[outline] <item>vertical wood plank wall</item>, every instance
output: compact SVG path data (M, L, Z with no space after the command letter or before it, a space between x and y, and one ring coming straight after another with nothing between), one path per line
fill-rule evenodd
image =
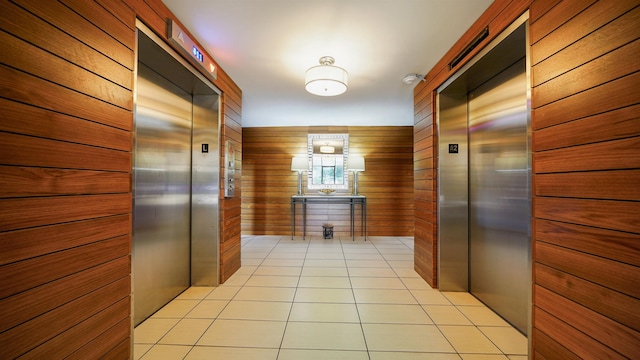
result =
M266 234L291 235L291 219L290 196L297 193L297 173L290 170L292 156L307 154L307 134L322 133L349 133L349 153L365 156L366 170L359 174L359 193L367 196L367 235L411 236L413 232L413 215L412 127L330 127L267 127L243 129L243 162L242 233L247 234ZM307 225L308 235L322 236L322 224L328 222L334 224L334 236L349 236L349 205L333 204L329 206L322 204L309 205ZM296 234L302 235L302 217L297 215ZM358 211L356 227L356 236L360 235ZM350 194L353 178L350 173L350 190L338 191ZM306 174L302 186L306 188Z
M487 24L494 36L526 9L530 9L530 41L532 101L533 183L533 300L532 359L633 358L640 354L640 291L640 127L640 2L636 0L573 1L569 0L503 1L497 0L427 76L427 81L415 88L414 156L416 220L416 270L431 284L437 286L437 241L436 185L431 173L437 163L434 90L456 71L445 65Z
M96 358L125 359L131 354L131 189L134 67L135 63L135 18L139 17L162 37L166 39L166 20L174 17L159 0L65 0L55 1L18 0L0 2L0 111L0 285L0 358L61 358L70 356L81 359ZM239 267L240 219L240 200L221 200L221 252L223 281ZM215 83L223 92L223 138L232 140L240 155L241 143L241 92L223 70Z

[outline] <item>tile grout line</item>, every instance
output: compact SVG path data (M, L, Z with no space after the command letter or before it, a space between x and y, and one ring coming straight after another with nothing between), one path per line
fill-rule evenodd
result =
M289 313L286 320L285 325L280 344L277 350L276 356L276 360L280 357L280 353L281 353L284 342L285 336L289 327L289 322L293 308L300 283L303 270L304 272L304 266L306 262L311 240L308 240L306 248L305 255L300 268L300 272L298 276L298 279L289 309ZM282 237L276 244L276 247L283 239Z
M182 359L186 359L189 355L198 345L197 345L204 335L219 318L220 315L237 295L247 282L245 281L239 288L237 292L229 299L225 305L211 322L203 332L194 343L194 345L191 345L189 350ZM221 285L219 285L213 289L196 304L179 322L185 319L188 314L192 311L210 295ZM249 278L254 274L259 265L258 265L249 276ZM250 241L251 242L255 240L255 238ZM261 264L264 260L262 258ZM165 336L169 333L167 332Z
M424 306L420 302L417 296L409 286L417 288L413 290L420 290L419 284L408 283L403 280L402 274L406 275L407 279L412 276L409 272L404 270L407 264L402 263L403 259L399 256L395 258L388 259L384 254L395 256L397 254L402 255L395 250L401 250L390 245L397 244L412 250L405 242L395 237L390 241L388 237L379 241L367 241L368 245L375 249L375 255L380 256L386 265L393 271L394 277L390 277L386 272L379 272L372 275L370 272L358 270L358 272L354 273L357 267L363 265L371 267L381 267L376 264L355 263L354 267L350 267L347 257L347 253L370 254L369 252L365 251L361 253L357 252L358 247L349 248L348 252L346 246L352 242L347 243L344 239L338 237L340 255L333 257L329 255L335 251L327 251L326 256L323 256L324 251L320 251L317 259L316 256L309 257L314 252L313 244L320 245L322 241L318 242L309 237L304 243L304 254L299 272L297 274L297 280L293 296L289 302L290 304L282 335L278 349L274 348L255 347L250 345L232 346L230 347L241 349L256 348L270 349L275 351L276 359L283 355L282 351L288 349L283 349L284 342L287 331L292 318L296 297L299 293L300 287L304 273L304 269L307 264L311 265L307 260L327 260L337 258L344 264L354 302L357 318L359 322L364 343L364 351L357 350L362 351L363 359L365 350L369 360L372 360L372 354L366 337L362 315L356 297L356 289L353 282L357 278L363 277L368 278L394 278L400 280L405 291L409 291L410 295L427 317L433 324L446 343L453 349L453 353L460 357L463 355L476 354L476 352L471 352L459 353L451 341L442 330L441 326L471 326L482 335L482 338L486 340L496 348L499 352L494 354L495 357L499 355L509 357L509 355L481 330L481 327L512 328L512 326L504 325L478 325L481 323L487 323L490 319L484 322L484 317L479 318L473 313L468 314L462 311L462 307L475 305L469 303L465 297L460 298L458 297L451 298L442 292L438 291L446 300L447 306L452 306L455 310L461 314L463 318L471 323L467 325L446 324L447 320L441 324L437 324L429 314ZM255 265L247 265L255 268L242 275L247 277L245 281L238 285L235 293L226 300L226 304L221 309L218 314L211 322L204 331L192 345L187 344L188 348L184 354L185 359L198 347L209 347L204 345L196 345L203 337L211 327L219 318L220 314L229 306L234 299L238 299L240 292L247 287L249 279L255 276L260 276L258 273L259 269L279 266L277 263L273 264L265 264L267 259L278 251L279 246L284 253L290 252L295 253L299 251L287 251L287 248L295 248L295 246L291 247L285 245L290 244L296 245L290 241L284 242L285 236L280 236L279 238L266 236L265 239L269 240L267 246L257 246L262 238L257 237L253 237L248 241L242 245L243 250L246 245L252 244L256 246L257 253L261 252L264 254L252 259L256 259ZM191 299L178 299L179 295L173 300L197 300L193 306L185 313L178 318L173 318L178 320L162 335L152 344L138 344L141 345L151 345L143 354L135 354L143 360L145 356L151 356L150 353L156 346L164 345L177 347L186 345L180 344L160 344L160 341L168 336L171 331L175 330L179 323L187 319L187 316L194 311L194 309L205 301L217 288L213 288L204 295ZM364 285L366 289L391 289L400 288L395 285L391 284L380 287L375 284L367 285L367 282L360 285ZM348 351L345 349L340 349L320 348L315 351ZM317 264L319 269L336 266L329 263ZM318 272L310 273L311 277L317 276L321 277L324 276L322 271ZM273 276L290 276L288 271L282 275L278 275L278 272L274 270L268 270L274 272ZM280 300L269 300L265 298L267 300L254 300L263 302L278 301ZM225 348L225 345L215 345L216 348ZM316 322L319 320L300 320L302 321ZM392 266L391 261L396 261L396 267ZM474 322L471 318L478 318L478 323ZM403 350L391 351L394 352L407 352ZM513 356L522 356L514 352ZM361 260L356 257L350 260ZM431 305L445 305L435 303ZM312 282L309 286L315 287ZM313 350L311 349L301 349L298 350ZM354 276L359 273L362 276ZM426 304L432 304L428 300ZM367 260L365 256L362 260ZM487 307L482 304L477 306L482 306ZM159 351L156 347L155 352ZM231 285L233 288L237 285ZM247 320L256 320L252 318ZM283 306L283 310L287 309ZM266 252L261 250L268 250ZM269 273L264 274L269 275Z
M371 360L371 354L369 350L369 346L367 340L361 315L360 314L360 310L358 306L358 302L356 298L355 290L351 278L352 278L345 254L344 249L342 242L341 243L341 247L342 253L345 263L345 265L349 282L351 288L351 292L354 299L354 304L358 318L360 327L362 334L366 352L367 354L367 359ZM375 249L375 245L372 242L372 244Z

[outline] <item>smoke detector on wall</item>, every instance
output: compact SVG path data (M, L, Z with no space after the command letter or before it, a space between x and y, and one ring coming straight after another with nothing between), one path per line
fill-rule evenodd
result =
M405 84L412 84L417 81L424 81L425 78L424 75L419 74L415 73L409 73L411 74L407 74L402 80Z

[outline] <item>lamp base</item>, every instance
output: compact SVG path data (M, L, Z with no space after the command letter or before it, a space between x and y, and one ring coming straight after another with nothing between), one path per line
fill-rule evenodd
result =
M298 184L297 195L299 196L303 195L302 190L302 171L298 171Z
M358 190L358 171L354 171L354 183L352 195L355 195L353 196L359 195Z

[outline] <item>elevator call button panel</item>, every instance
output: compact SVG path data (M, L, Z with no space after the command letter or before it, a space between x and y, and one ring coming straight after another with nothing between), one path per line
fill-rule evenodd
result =
M235 150L234 146L232 142L226 139L225 144L225 156L224 179L224 194L226 198L234 197L235 191Z

